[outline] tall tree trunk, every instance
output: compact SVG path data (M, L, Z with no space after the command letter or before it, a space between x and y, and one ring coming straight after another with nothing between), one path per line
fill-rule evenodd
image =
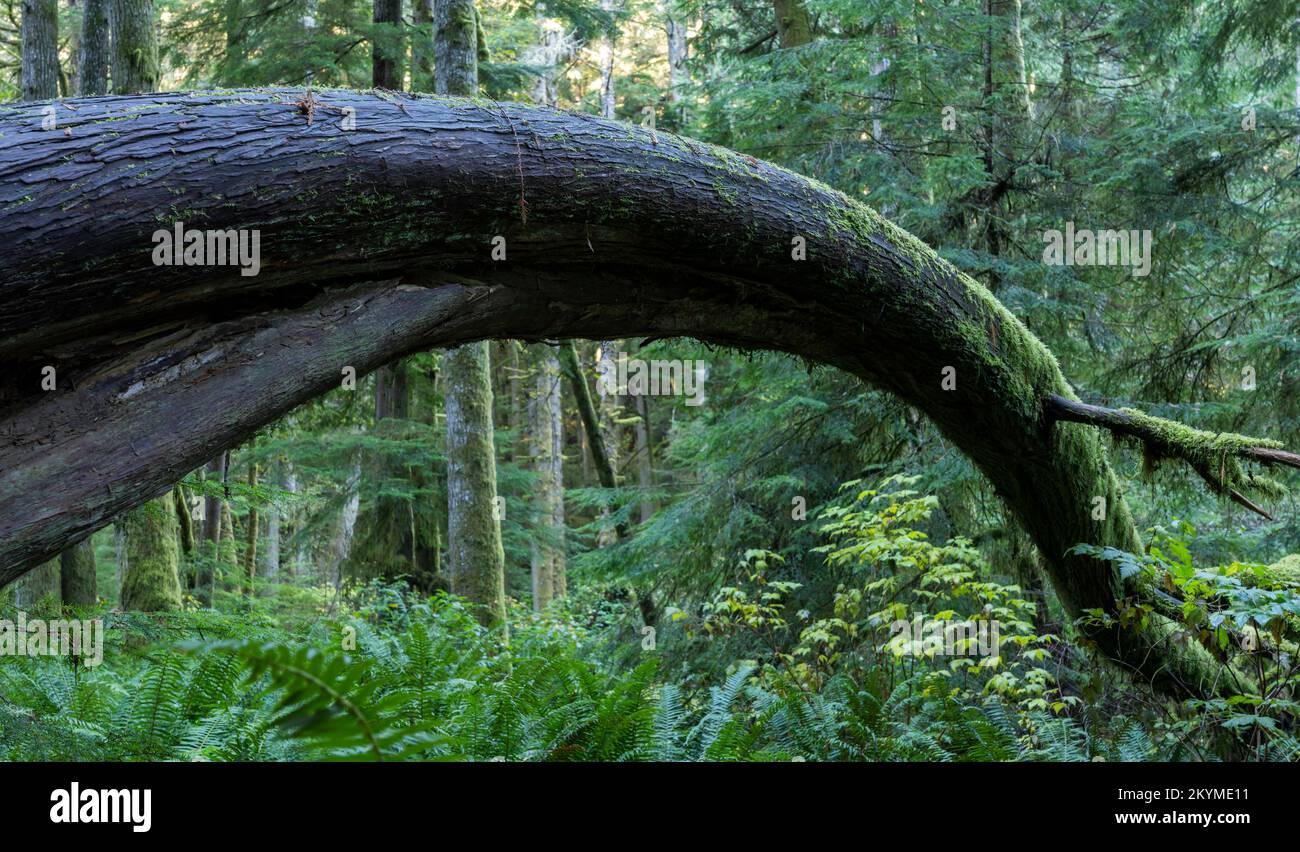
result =
M57 0L21 0L21 95L23 100L44 100L57 98L59 80Z
M61 601L60 560L51 560L32 571L15 584L14 603L21 610L38 616L55 617L59 614Z
M527 62L542 69L533 83L531 96L534 103L540 106L557 106L558 92L555 80L559 61L565 50L563 30L553 21L547 20L539 10L536 19L538 31L538 40L536 44L526 48L524 52Z
M60 556L61 571L60 576L63 601L65 605L75 607L90 607L98 604L95 550L92 540L88 537L76 545L63 551Z
M401 0L373 0L373 21L378 31L372 42L372 85L376 88L398 91L403 90L403 76L401 42Z
M272 499L266 510L266 547L263 562L265 576L277 579L280 573L281 551L281 511L278 500L279 492L286 490L286 462L281 458L276 458L272 464L272 474L271 481L277 492L276 498Z
M563 432L560 364L553 347L541 345L536 353L534 388L529 400L530 458L537 481L534 498L535 519L540 532L531 542L533 603L536 611L543 611L555 597L561 597L566 593L565 520L563 490Z
M327 574L323 577L336 587L340 584L342 568L350 553L355 526L359 512L360 499L359 488L362 471L360 455L355 456L352 470L345 484L345 500L338 519L335 525L328 561L326 562Z
M447 353L444 360L447 440L448 564L451 592L471 600L481 621L489 625L505 624L504 577L504 554L501 539L496 482L495 453L492 428L492 397L487 343L465 345Z
M653 462L648 397L643 393L631 398L638 418L634 426L635 443L634 450L637 469L638 486L647 494L653 486ZM643 524L650 521L655 511L654 501L645 496L640 503L640 519Z
M259 513L250 493L250 499L243 559L243 575L242 590L244 595L250 597L255 596L255 589L257 558L257 548L259 532ZM250 492L255 491L259 478L259 464L250 460L247 476L247 483L250 487Z
M230 501L223 501L221 508L221 526L220 561L236 569L240 566L234 513Z
M208 492L204 497L204 515L200 535L203 544L199 547L200 555L196 565L194 596L203 607L212 606L215 577L214 567L221 554L223 510L223 500L214 494ZM224 485L229 453L224 452L206 464L204 480L209 491L219 485Z
M164 495L124 514L118 520L124 541L124 564L122 568L120 603L122 609L148 612L177 610L181 608L182 596L178 571L179 555L178 525L173 490L168 490Z
M159 51L153 0L110 0L110 22L112 33L112 89L115 94L147 93L157 91L160 85Z
M401 480L415 485L407 470L383 451L366 453L363 464L366 492L375 496L358 519L356 541L345 569L350 576L362 578L381 577L392 580L404 575L410 578L417 588L428 590L427 567L418 564L411 500L386 493L389 480ZM410 392L409 367L404 359L376 370L374 390L374 435L382 439L400 437L401 424L410 418Z
M601 416L594 405L586 378L581 368L576 348L571 340L561 346L560 355L561 365L572 389L586 441L599 482L603 488L612 489L617 487L615 468L607 444ZM613 532L620 539L627 535L626 525L619 523ZM609 543L607 533L602 531L598 542L602 547ZM609 510L607 506L602 508L602 518L608 518Z
M293 545L291 554L282 563L284 574L289 577L297 576L307 568L309 560L307 543L304 537L299 536L298 508L295 501L299 488L296 471L291 461L284 460L284 490L290 495L285 536L286 545Z
M309 48L315 42L317 27L316 17L318 10L318 0L306 0L302 21L305 45ZM304 75L304 81L309 87L312 83L316 69L309 63Z
M803 0L773 0L773 7L777 24L778 42L781 48L795 47L809 43L812 39L812 28L810 15Z
M452 592L470 600L483 624L505 626L504 556L498 511L489 344L485 342L467 344L447 352L443 362L448 465L447 478L448 512L447 542L449 578ZM438 94L471 97L477 95L478 25L474 0L436 0L435 23L436 87Z
M684 20L674 16L670 2L662 5L667 37L667 54L670 90L669 97L672 115L677 127L681 129L686 123L685 108L681 91L688 85L690 80L687 66L688 54L687 28Z
M1021 164L1026 126L1032 113L1026 76L1023 44L1020 27L1021 0L985 0L988 25L984 46L985 146L985 166L988 182L982 200L986 251L991 255L1000 256L1012 238L1008 224L1010 207L1009 200L1016 173ZM1000 288L1001 278L996 272L991 272L991 287L995 292Z
M611 120L615 118L616 95L614 74L616 29L612 25L601 37L599 46L601 83L601 117ZM615 0L600 0L600 8L608 13L613 14L615 7Z
M415 28L412 35L412 55L411 90L419 92L435 91L434 54L433 27L435 0L412 0L412 15Z

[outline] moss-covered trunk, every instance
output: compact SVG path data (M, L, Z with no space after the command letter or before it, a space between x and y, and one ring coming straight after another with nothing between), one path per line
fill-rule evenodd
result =
M245 533L245 542L242 560L243 576L241 586L243 594L250 597L254 595L257 571L257 557L260 522L260 516L255 503L250 502ZM247 483L250 488L250 493L256 490L259 480L259 464L250 460L247 475Z
M97 580L95 550L91 539L87 538L76 545L63 551L60 557L60 578L63 602L66 606L81 607L94 606L97 602Z
M37 568L22 578L14 587L14 603L19 609L34 615L45 617L56 617L61 607L60 560L52 560Z
M445 378L448 474L447 491L449 517L447 538L448 568L452 592L471 600L481 621L488 625L505 624L504 557L501 539L492 422L492 396L487 344L479 343L460 347L447 353L444 360Z
M447 476L448 515L447 540L449 577L452 592L471 600L483 624L505 625L504 560L497 495L489 347L486 342L476 342L449 351L444 360L448 471ZM478 27L476 8L472 0L438 0L435 11L436 90L440 94L472 97L477 94Z
M179 610L183 601L178 572L180 557L179 533L173 491L169 490L162 496L124 514L118 520L123 537L124 565L120 566L122 572L120 603L122 609L149 612Z
M773 9L777 27L778 44L782 48L796 47L808 43L812 40L812 31L811 18L804 0L773 0Z
M160 82L159 52L153 0L110 0L110 22L112 33L112 91L118 95L158 91Z

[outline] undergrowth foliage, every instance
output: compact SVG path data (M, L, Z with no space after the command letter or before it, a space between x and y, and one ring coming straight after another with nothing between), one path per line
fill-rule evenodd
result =
M1268 691L1172 712L1135 706L1118 713L1058 651L1057 637L1034 632L1034 609L1014 586L991 582L977 552L961 539L935 545L921 530L933 500L906 489L908 480L893 480L874 490L851 486L825 516L825 568L839 579L827 617L785 612L783 599L799 585L779 578L784 561L763 550L744 554L748 583L723 589L685 620L695 639L770 653L735 658L711 683L692 676L674 679L662 653L648 649L634 666L614 665L608 629L582 626L579 614L514 612L509 642L476 623L463 601L440 592L429 598L378 580L351 591L352 609L292 633L260 618L229 618L209 612L112 616L105 664L91 669L56 657L6 658L0 668L0 758L49 760L402 760L613 761L873 760L884 761L1147 760L1213 757L1216 738L1256 748L1260 759L1293 759L1298 749L1291 733L1293 665L1286 660L1295 610L1284 583L1247 566L1195 571L1178 540L1166 535L1128 570L1167 570L1186 593L1188 624L1202 624L1210 642L1225 648L1218 631L1256 627L1270 648ZM996 618L1006 621L1001 655L951 658L902 643L886 629L890 620L919 614L939 619ZM765 637L758 646L739 642L745 632Z

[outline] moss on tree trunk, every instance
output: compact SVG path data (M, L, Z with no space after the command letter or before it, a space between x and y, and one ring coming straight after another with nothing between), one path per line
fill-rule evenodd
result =
M95 553L92 540L88 537L76 545L63 551L60 557L60 575L63 601L65 605L76 607L89 607L97 604L97 579Z
M125 565L123 569L120 601L122 609L149 612L179 610L183 601L178 573L180 554L179 535L173 491L169 490L162 496L126 513L119 518L124 537Z

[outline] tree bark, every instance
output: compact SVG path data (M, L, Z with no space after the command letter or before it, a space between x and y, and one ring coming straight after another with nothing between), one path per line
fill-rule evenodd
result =
M398 91L403 90L403 77L401 43L401 0L373 0L373 21L376 26L376 34L372 42L372 85L376 88Z
M274 498L266 510L266 547L263 563L265 575L270 578L277 578L280 572L281 552L281 509ZM286 462L278 457L272 464L272 482L278 493L287 489Z
M160 78L159 54L153 0L110 0L109 14L112 37L112 89L115 94L135 94L155 91L159 88Z
M124 540L124 565L122 569L120 604L122 609L148 612L179 610L182 602L178 571L179 561L178 532L173 490L168 489L162 496L124 514L118 519Z
M259 514L254 503L250 503L246 531L244 552L242 562L243 572L242 593L249 598L255 595L256 568L257 548L260 523ZM255 461L250 461L247 476L247 483L250 487L250 492L255 490L258 484L259 472L259 466Z
M59 615L61 601L60 560L51 560L28 573L15 586L14 603L19 609L32 614L51 617Z
M811 17L803 0L773 0L773 7L777 25L778 43L781 48L795 47L809 43L812 39Z
M617 31L613 25L602 35L599 43L601 86L601 117L612 120L615 118L616 98L614 70L615 62L615 44ZM600 0L600 8L612 16L615 10L615 0Z
M76 545L63 551L60 556L61 569L60 573L63 603L75 607L91 607L98 603L96 563L94 545L89 537Z
M485 625L504 625L506 617L504 595L504 560L497 497L495 457L492 427L492 397L487 343L475 343L452 350L444 357L447 436L448 570L452 593L466 597L476 607L476 614Z
M447 471L448 524L447 529L448 574L452 593L468 598L482 624L506 626L504 564L497 490L489 344L475 342L447 352L443 362L448 466ZM475 97L478 89L477 63L479 54L477 10L472 0L436 0L435 21L436 91L442 95Z
M71 137L40 131L40 104L0 105L0 245L6 246L7 274L0 283L0 465L8 485L0 494L0 581L11 581L295 406L336 386L343 364L366 372L407 353L492 338L692 336L717 343L788 351L847 370L917 406L980 468L1038 545L1060 598L1073 616L1093 607L1114 613L1127 588L1114 565L1067 551L1081 542L1136 550L1142 546L1098 433L1085 424L1050 422L1043 412L1047 396L1075 397L1050 352L984 288L869 208L814 181L715 147L602 120L526 106L400 96L401 107L375 95L331 91L321 95L310 127L294 89L79 101ZM159 210L192 209L209 228L259 228L265 250L260 275L246 278L230 267L152 266L150 255ZM1213 693L1217 669L1196 651L1175 646L1164 623L1147 628L1090 628L1089 635L1104 652L1172 694ZM39 391L40 364L62 364L60 392ZM356 130L342 131L336 120L346 106L357 114ZM491 261L494 235L506 238L507 259ZM806 260L791 259L793 237L808 241ZM521 222L519 200L526 193L529 222ZM1094 520L1097 496L1108 510Z
M650 430L648 397L643 393L632 398L637 419L634 425L634 456L636 464L638 487L647 494L653 487L653 450ZM642 497L639 510L641 523L648 523L655 513L655 506L652 500Z
M57 97L59 76L58 45L58 17L56 0L22 0L21 39L21 94L23 100L43 100Z
M687 28L685 22L674 17L671 9L665 7L664 16L667 38L667 51L670 91L670 102L676 107L680 104L682 97L681 91L690 81L687 65L688 51ZM677 119L681 123L684 117L678 114Z
M433 23L435 0L412 0L412 19L415 26L412 37L412 79L411 92L426 92L435 91Z
M572 341L567 341L560 347L560 361L575 398L575 402L591 452L598 479L603 487L611 489L616 487L615 474L600 426L598 413L595 408L587 381L581 368L575 346Z
M560 362L551 346L544 346L536 353L534 387L529 400L530 456L536 483L534 495L534 513L538 534L531 542L532 558L531 562L534 611L544 611L553 599L564 596L567 587L565 551L565 518L563 492L563 438L561 380Z
M435 90L439 94L474 98L478 93L478 22L474 0L434 0Z

